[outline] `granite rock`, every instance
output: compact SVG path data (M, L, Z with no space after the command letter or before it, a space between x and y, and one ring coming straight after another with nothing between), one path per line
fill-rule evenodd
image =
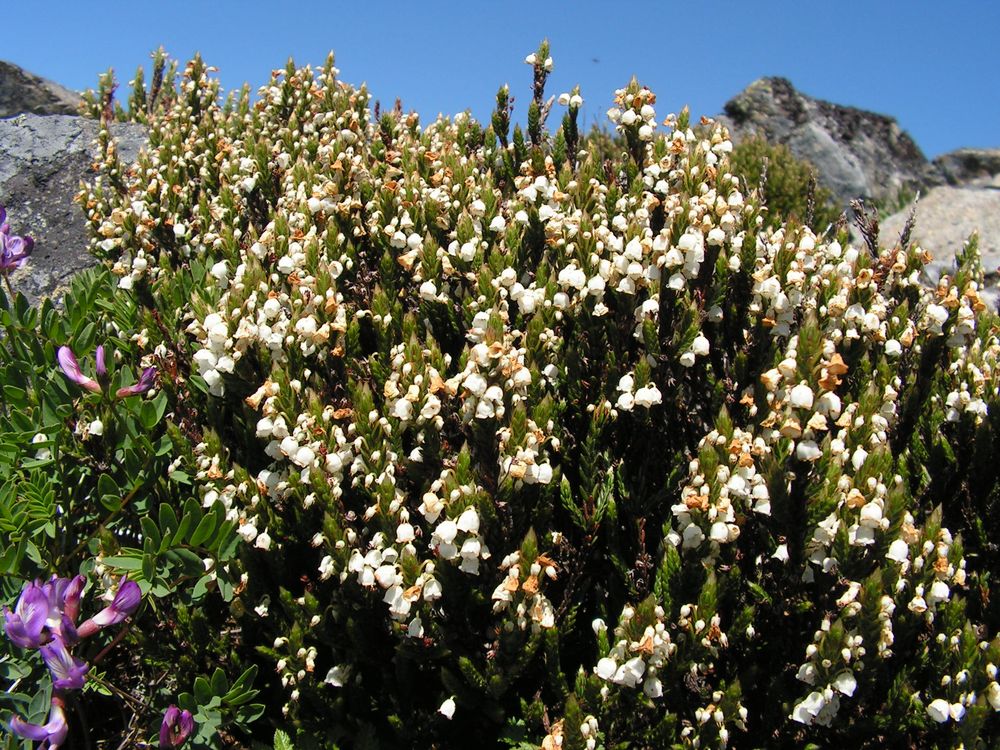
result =
M944 182L937 170L926 159L917 145L891 117L815 99L799 92L785 78L763 78L754 82L726 104L723 119L737 141L755 135L764 136L769 142L786 144L795 156L811 163L816 168L818 181L832 192L838 203L845 205L853 198L873 199L883 205L892 205L922 189Z
M9 222L14 233L32 235L35 239L35 249L28 263L13 275L14 286L33 302L47 296L60 299L72 274L95 264L89 252L84 216L73 197L79 192L81 181L94 177L93 163L97 156L98 122L78 116L26 114L0 121L0 203L7 208ZM133 161L146 141L145 128L137 123L112 124L112 136L116 139L120 158L127 163Z
M993 177L1000 174L1000 149L985 149L963 148L942 155L934 159L933 164L945 182L950 185L981 184L988 187Z
M1000 298L997 282L1000 277L1000 174L988 180L982 178L959 185L946 185L931 188L917 203L915 224L911 237L935 258L928 267L928 281L935 281L941 273L953 267L955 256L973 232L978 232L982 265L987 277L987 296L995 306ZM901 232L913 203L881 222L881 232L884 244L890 244Z
M66 115L76 114L82 102L80 95L58 84L35 75L9 62L0 61L0 118L5 118L24 113L47 115L61 114Z

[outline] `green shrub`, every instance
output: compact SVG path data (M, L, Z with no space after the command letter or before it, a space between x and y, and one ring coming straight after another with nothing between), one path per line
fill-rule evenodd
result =
M142 468L144 507L134 504L90 536L78 559L59 557L52 544L6 568L5 596L42 571L126 572L148 593L127 641L130 657L101 679L162 710L172 689L195 715L202 747L250 743L241 731L257 714L226 702L254 688L265 713L248 732L265 747L992 747L998 736L997 320L977 295L982 279L974 244L935 291L919 285L925 254L917 247L870 252L823 238L764 209L754 180L733 167L731 142L721 126L697 136L684 114L657 124L653 94L633 81L610 112L623 153L605 160L576 145L577 100L554 135L544 129L545 45L530 60L535 81L527 133L511 128L506 88L487 126L465 114L421 125L416 114L370 114L368 93L338 81L332 59L319 72L290 64L251 100L247 89L220 104L218 86L200 59L190 62L171 97L133 96L150 126L150 145L134 165L121 164L106 139L100 175L81 196L96 253L112 271L87 277L80 290L93 290L95 303L67 302L67 320L94 318L131 360L159 367L144 451L59 430L89 405L54 374L53 343L89 344L72 326L32 355L24 399L58 388L60 411L43 423L75 452L170 460L155 470ZM18 452L4 466L20 494L33 469ZM188 513L212 527L206 552ZM38 427L4 426L6 444ZM206 566L185 577L189 547ZM26 337L37 323L15 303Z
M807 162L797 159L785 144L771 144L761 136L753 136L742 141L734 147L731 158L731 169L744 177L749 185L757 187L763 179L764 189L763 203L767 206L766 218L768 225L774 227L793 219L806 223L820 234L837 221L843 208L837 206L830 191L816 183L815 168Z

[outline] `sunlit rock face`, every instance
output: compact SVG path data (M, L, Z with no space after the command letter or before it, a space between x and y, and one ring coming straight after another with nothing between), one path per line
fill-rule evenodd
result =
M725 120L736 140L755 134L763 135L769 142L786 144L795 156L816 166L818 181L832 192L838 201L845 204L851 199L864 197L885 204L895 204L901 196L911 195L919 189L942 181L937 169L929 163L917 145L892 117L812 98L798 91L785 78L763 78L754 82L725 105Z
M81 100L78 94L58 84L35 75L9 62L0 61L0 119L24 113L43 115L69 115L77 113Z
M96 263L89 253L82 209L73 201L82 181L93 178L92 164L97 155L98 122L81 116L22 114L12 118L0 120L0 203L7 208L8 220L18 233L31 235L36 241L30 261L15 273L16 288L33 301L47 296L60 298L72 275ZM116 123L111 126L112 134L118 142L119 153L125 163L133 162L146 139L145 127L132 123Z

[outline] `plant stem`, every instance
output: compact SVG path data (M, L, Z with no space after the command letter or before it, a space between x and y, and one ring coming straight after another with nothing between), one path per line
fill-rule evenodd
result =
M75 558L89 542L96 535L106 528L109 523L119 516L122 512L134 498L142 487L145 482L139 481L133 488L123 499L118 508L111 512L108 516L98 527L93 533L82 539L67 559ZM143 467L143 472L148 468L151 458L147 457L146 461Z
M92 664L98 664L124 637L131 630L131 621L130 619L128 626L120 630L109 644L95 657L91 661Z

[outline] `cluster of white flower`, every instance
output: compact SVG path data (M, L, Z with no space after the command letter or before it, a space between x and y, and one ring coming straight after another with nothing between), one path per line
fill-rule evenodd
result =
M966 717L967 708L982 704L973 685L972 676L967 669L963 669L954 674L946 674L941 677L940 688L951 693L952 699L937 697L927 703L925 709L928 715L937 723L960 722ZM983 692L987 703L995 712L1000 712L1000 685L997 681L997 666L989 662L985 668L985 676L988 681Z
M899 577L896 583L896 594L900 604L905 604L907 610L926 619L928 623L934 623L936 605L951 599L952 588L963 588L966 581L966 561L960 554L948 529L943 527L938 531L935 538L927 538L927 529L919 530L914 526L912 518L908 513L900 529L900 536L890 544L886 557L899 565Z
M714 746L723 750L728 747L731 735L730 726L745 732L747 728L748 711L743 705L737 702L731 707L722 705L726 702L726 696L720 691L716 691L711 696L712 702L707 705L696 708L694 712L694 722L685 720L685 725L681 732L681 737L688 741L692 748ZM707 724L715 732L715 737L704 730ZM716 740L711 746L706 741ZM703 738L702 733L709 736Z
M225 520L233 525L236 531L247 544L253 544L257 550L267 551L272 548L272 539L267 530L267 517L258 517L252 510L259 500L258 490L243 471L232 468L222 469L229 463L220 450L204 441L194 446L194 480L199 491L202 508L207 512L222 508ZM229 561L222 569L215 557L209 556L202 559L208 586L215 586L222 571L231 579L236 577L237 564ZM168 472L172 473L177 471L182 462L178 460L169 465ZM239 575L241 582L240 587L245 587L247 579L246 572ZM263 610L266 616L267 609L264 605Z
M396 620L408 620L413 604L420 601L433 602L441 597L441 585L434 576L435 567L432 562L426 562L421 573L412 585L407 586L399 566L399 552L395 547L386 545L385 538L376 535L370 550L363 557L358 549L352 550L351 557L346 571L341 574L343 578L348 572L357 574L357 581L361 586L372 589L377 585L385 592L383 598L390 614ZM407 624L406 632L409 637L419 638L423 636L423 623L418 613ZM413 547L404 541L404 552L412 553ZM321 565L321 573L325 572L324 565L330 558L325 558ZM404 539L408 537L403 528L405 523L400 527Z
M713 430L700 442L700 458L690 461L689 478L681 491L681 501L671 507L677 526L667 535L667 542L685 549L698 549L708 539L703 555L708 559L718 556L720 546L735 541L740 533L739 518L745 518L745 510L768 517L771 511L769 491L763 474L758 471L758 461L769 455L770 449L763 440L739 428L735 428L729 436Z
M621 377L618 384L619 395L615 404L616 409L627 412L632 411L636 405L647 409L662 403L662 395L655 383L648 383L636 389L633 374L626 374Z
M553 722L541 744L541 750L558 750L565 745L567 728L564 720ZM583 747L587 750L595 750L599 737L599 725L597 719L589 714L581 723L578 728L580 737L583 741Z
M486 419L502 419L506 412L506 401L516 404L524 399L533 379L531 371L525 362L525 349L514 344L521 336L519 331L506 331L502 341L494 341L489 345L480 339L485 338L490 315L484 311L475 316L469 335L470 339L477 341L469 350L466 368L448 381L449 388L454 392L461 386L464 413L467 418Z
M662 697L662 684L657 673L677 647L672 641L666 626L663 622L664 613L661 607L656 612L657 622L644 628L641 639L633 641L627 637L626 631L634 615L634 608L626 606L622 614L615 632L616 640L608 654L599 660L593 671L599 678L624 687L634 688L641 684L643 690L650 698Z
M962 722L966 715L967 709L982 704L981 698L973 684L973 675L966 669L961 669L956 674L944 674L940 680L940 690L949 692L951 698L938 697L927 702L925 708L927 715L937 723ZM990 707L996 712L1000 712L1000 685L997 681L997 667L991 662L985 665L985 685L982 696ZM954 635L950 640L954 648L960 648L959 643L961 639ZM938 635L938 643L947 642L942 637L943 633Z
M557 565L545 555L540 555L525 568L520 551L515 551L505 557L500 566L501 571L506 571L506 575L492 593L493 611L497 613L510 610L512 605L516 620L516 626L523 631L530 625L535 630L542 628L551 628L555 626L555 611L551 603L542 591L542 585L545 580L554 580L557 576ZM515 623L508 620L504 626L509 629L514 629Z
M519 430L520 436L510 427L501 428L498 432L499 443L500 467L504 477L509 477L518 488L523 484L549 484L553 478L553 468L549 460L544 460L548 451L546 444L554 451L558 450L558 439L548 437L531 418L525 418L523 429ZM546 425L550 432L553 424Z
M800 666L796 678L816 688L794 707L791 716L793 720L807 725L815 724L828 727L840 708L840 696L852 697L857 687L857 681L852 667L864 657L866 652L862 636L855 634L845 634L841 626L833 628L829 619L824 618L814 636L814 642L806 648L807 661ZM852 584L845 595L838 601L838 606L845 607L854 603L861 585Z
M608 118L614 123L618 132L624 132L628 129L634 129L637 136L640 140L647 142L653 140L655 130L657 126L656 115L653 105L656 99L652 92L646 87L633 96L625 89L620 89L615 92L615 102L617 106L607 111Z
M532 53L527 55L524 60L525 64L532 65L540 64L546 72L551 72L554 66L552 57L548 56L541 60L539 60L536 53Z
M711 671L711 661L718 656L719 650L728 647L728 637L721 627L721 619L717 613L701 615L698 605L686 604L681 607L676 624L678 638L672 638L670 633L673 626L666 620L667 614L661 606L654 606L649 617L640 616L635 607L628 605L624 608L614 632L614 639L605 656L600 659L594 669L596 675L607 682L629 688L636 688L641 684L644 693L651 698L660 698L663 693L663 684L659 675L678 650L678 641L686 644L686 657L699 652L691 650L695 643L700 646L700 654L706 659L705 663L694 661L689 667L692 674ZM600 637L607 630L603 621L596 620L592 625Z
M986 399L993 394L995 387L993 383L1000 349L995 331L976 328L976 314L984 310L987 304L981 299L976 282L970 282L964 292L953 285L949 276L945 275L939 281L936 292L941 305L931 305L927 308L938 307L950 315L950 311L956 311L954 324L951 328L947 342L954 352L948 370L952 389L945 398L946 420L953 422L959 421L963 414L970 414L978 424L987 413Z
M282 684L286 687L292 686L306 678L306 675L314 671L317 654L317 649L313 647L305 648L298 648L294 653L278 660L276 668L281 675ZM288 638L280 637L273 642L273 650L279 651L289 645Z
M676 659L681 646L685 660L699 655L705 658L705 662L694 661L683 666L694 676L709 674L720 649L728 646L728 638L721 628L719 614L712 614L707 621L700 616L698 605L686 604L681 607L676 627L679 634L676 640L671 637L672 626L666 619L666 614L662 607L656 606L645 616L630 605L624 608L606 653L596 664L593 671L600 679L622 688L637 689L640 685L645 695L652 699L662 698L664 686L661 677L670 661ZM718 741L718 747L727 748L732 727L746 731L747 709L736 700L715 690L710 704L695 709L692 716L684 718L681 734L692 747L702 747L702 734L708 724L712 727L711 736ZM607 628L602 619L594 620L593 627L601 642L607 642ZM602 696L608 696L609 686L602 687ZM694 649L696 644L701 647L700 653Z

